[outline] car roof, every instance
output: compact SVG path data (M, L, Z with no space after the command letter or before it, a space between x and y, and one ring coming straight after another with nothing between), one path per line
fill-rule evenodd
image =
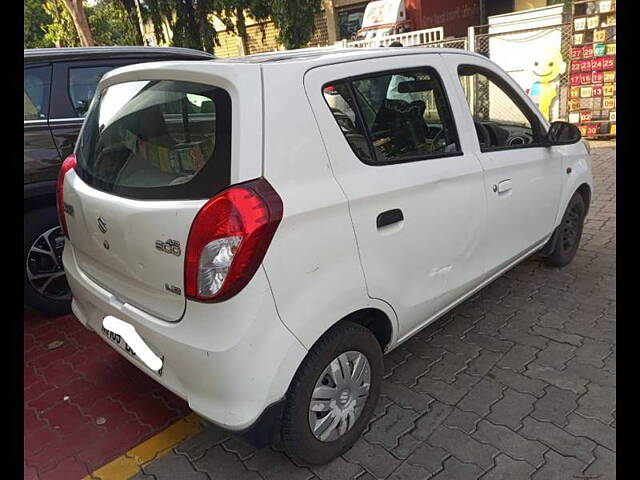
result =
M258 64L281 63L300 62L316 64L324 64L339 63L343 61L357 60L395 56L427 53L432 54L466 54L479 56L479 54L460 49L415 46L417 47L391 47L357 48L331 47L311 48L255 54L241 57L228 58L215 60L225 63L239 63Z
M98 47L72 47L24 49L24 62L57 60L59 61L83 59L87 60L94 59L129 58L133 57L140 58L174 59L197 60L199 59L208 60L216 58L209 53L192 49L175 47L153 47L131 46L102 46Z
M136 78L147 75L152 75L148 78L160 78L164 75L177 73L186 74L225 74L236 70L238 75L243 70L263 69L287 71L287 75L295 75L302 74L314 68L369 59L429 54L434 55L466 55L489 60L484 56L463 49L426 47L360 48L322 47L263 53L231 58L218 58L206 63L206 69L201 62L191 62L178 59L163 61L139 63L117 68L105 74L101 81L100 85L116 83L125 78L130 79L134 71Z

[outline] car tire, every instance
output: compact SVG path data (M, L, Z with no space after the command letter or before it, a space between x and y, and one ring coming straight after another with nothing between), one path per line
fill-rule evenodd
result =
M71 294L64 273L61 260L62 247L60 238L62 234L59 228L56 208L52 206L26 212L24 216L24 260L23 267L24 289L24 301L26 305L42 313L53 315L62 315L70 312L71 306ZM45 283L50 278L45 276L51 273L51 280L46 286ZM51 253L47 254L48 249Z
M586 210L585 202L581 194L576 192L571 199L566 209L560 224L556 229L551 240L552 249L545 257L545 263L551 266L562 267L570 263L573 259L578 249L581 238Z
M299 464L314 465L325 464L348 450L358 439L372 416L379 395L383 372L383 354L379 343L371 331L359 325L346 321L338 324L326 333L311 349L296 372L288 391L283 416L281 438L285 451ZM344 368L353 369L347 380L357 379L355 383L329 383L327 388L343 393L333 404L333 410L315 412L311 411L311 402L317 405L319 401L311 399L323 386L325 381L330 382L331 374L323 375L338 361L341 373ZM339 437L332 440L331 436L321 440L317 435L322 426L317 429L315 435L311 425L312 421L317 425L324 420L324 426L336 419L335 412L346 416L332 432ZM368 395L359 406L358 401L364 388L366 378L368 378ZM347 415L351 407L358 413L351 417ZM349 390L352 385L363 385ZM326 435L330 426L322 432ZM340 432L344 423L345 432ZM366 364L359 355L366 359ZM348 390L352 392L344 395Z

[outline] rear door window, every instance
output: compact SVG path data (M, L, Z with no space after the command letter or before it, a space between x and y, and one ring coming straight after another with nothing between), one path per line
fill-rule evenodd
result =
M332 83L325 85L323 91L324 97L354 152L363 162L371 164L387 164L462 154L450 107L441 81L435 70L427 67L420 69L380 73Z
M355 154L362 160L369 163L371 160L370 148L364 128L361 123L360 118L356 113L357 108L350 93L348 83L344 82L338 82L325 86L323 90L324 98L341 130Z
M80 67L70 68L68 72L68 86L69 96L76 114L80 117L85 116L95 92L98 83L104 74L114 68L114 66L97 66L93 67Z
M24 120L43 120L47 118L48 113L51 78L51 66L41 66L37 67L26 68L24 72Z
M83 180L95 188L124 197L148 199L190 199L209 198L230 183L231 127L231 101L227 92L221 88L195 83L161 80L157 81L136 81L116 84L105 89L91 105L77 149L77 172Z

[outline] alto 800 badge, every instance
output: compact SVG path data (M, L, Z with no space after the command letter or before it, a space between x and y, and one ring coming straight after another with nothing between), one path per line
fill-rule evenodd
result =
M157 250L163 251L164 253L171 254L178 256L181 256L181 251L180 242L175 240L169 239L165 242L160 240L156 240L155 245Z

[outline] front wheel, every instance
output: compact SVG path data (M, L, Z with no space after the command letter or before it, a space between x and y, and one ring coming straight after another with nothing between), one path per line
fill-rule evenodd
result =
M380 345L370 330L347 321L336 326L324 335L311 349L299 368L288 391L282 425L282 439L284 447L288 454L300 463L310 465L325 464L348 450L357 440L372 416L379 394L383 371L383 359Z
M576 192L569 202L561 222L550 241L553 242L553 248L545 258L545 261L548 265L562 267L570 263L573 259L578 249L581 238L586 210L585 202L582 196Z

